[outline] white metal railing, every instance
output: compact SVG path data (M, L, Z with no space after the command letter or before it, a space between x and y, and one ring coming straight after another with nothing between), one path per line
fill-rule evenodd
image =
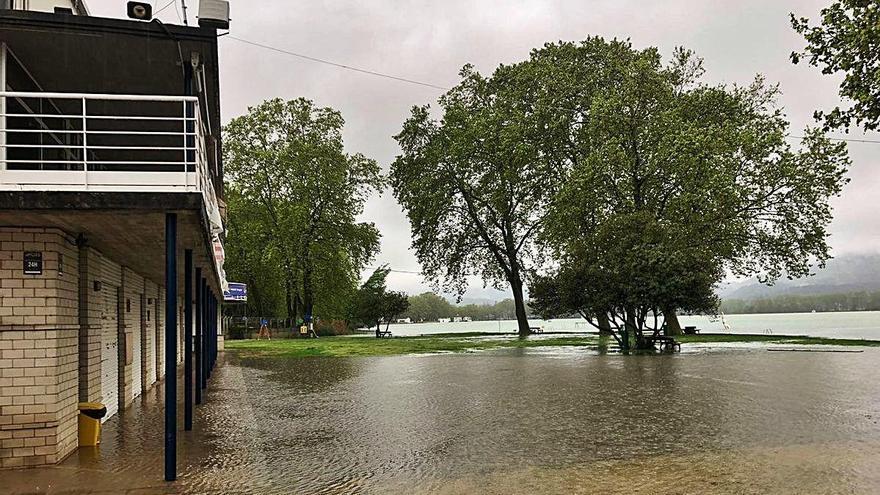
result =
M197 97L180 96L97 94L0 91L0 190L34 190L160 192L202 192L213 232L222 231L222 224L205 145L205 130Z

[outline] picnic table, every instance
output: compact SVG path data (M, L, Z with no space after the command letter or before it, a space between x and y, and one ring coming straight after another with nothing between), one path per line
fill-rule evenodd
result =
M681 348L680 343L676 342L674 338L670 336L658 335L646 336L645 340L651 345L661 351L669 352L676 351L680 352Z

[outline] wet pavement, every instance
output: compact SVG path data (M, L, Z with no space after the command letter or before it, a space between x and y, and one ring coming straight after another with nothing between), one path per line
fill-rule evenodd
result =
M239 359L229 354L217 365L205 405L196 408L194 432L180 432L179 481L162 482L162 389L158 386L131 410L106 422L100 449L82 449L57 467L0 472L0 493L240 493L245 494L336 493L677 493L880 493L880 382L875 378L880 349L865 349L862 353L770 352L759 346L686 346L683 354L658 356L599 355L583 348L504 349L487 353L363 358Z

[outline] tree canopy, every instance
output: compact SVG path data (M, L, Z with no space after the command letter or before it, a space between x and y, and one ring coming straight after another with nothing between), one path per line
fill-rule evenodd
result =
M468 65L461 72L462 81L438 100L443 115L441 120L432 119L429 106L415 107L396 138L402 151L392 165L391 180L395 195L409 217L413 238L412 244L426 277L437 287L462 294L470 276L480 276L485 283L500 288L502 284L509 285L515 302L519 331L522 336L529 332L523 292L524 282L531 264L540 262L541 251L534 242L561 178L560 169L541 155L541 141L545 138L533 116L528 66L501 66L487 78Z
M627 334L640 336L648 315L679 311L711 311L717 303L711 290L726 271L771 282L781 276L799 277L807 274L813 264L822 264L830 256L826 228L831 219L830 199L841 192L849 162L844 144L829 141L820 130L808 129L800 147L787 141L789 125L775 102L779 90L758 78L747 87L701 84L702 62L689 51L677 49L671 62L664 64L657 49L636 50L626 41L589 38L581 43L549 44L533 52L529 63L538 65L548 84L565 85L547 94L557 112L568 116L557 119L559 141L548 142L547 154L557 154L570 173L553 201L540 237L555 253L558 266L536 284L532 304L544 314L564 309L591 316L609 314Z
M809 19L791 14L791 26L806 38L807 44L803 52L793 52L790 59L797 65L803 58L811 65L821 67L824 74L844 73L839 92L841 97L853 103L848 109L837 107L827 112L819 110L815 115L830 128L849 127L854 124L868 130L876 130L880 125L880 59L877 55L880 51L880 3L872 0L840 0L821 10L819 25L811 25Z
M357 221L369 196L382 190L386 182L376 162L358 153L350 155L344 151L342 132L344 121L340 113L334 109L316 107L313 102L300 98L292 101L272 99L250 108L247 114L233 119L224 129L224 155L229 189L235 192L234 199L230 204L229 247L242 262L232 264L235 270L251 270L256 291L277 291L279 284L283 289L284 307L289 318L301 316L308 321L316 312L327 318L345 317L361 270L372 258L379 248L379 232L372 223ZM259 259L270 261L275 270L255 270Z

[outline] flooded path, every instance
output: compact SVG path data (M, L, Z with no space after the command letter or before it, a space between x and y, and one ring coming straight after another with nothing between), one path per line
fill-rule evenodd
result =
M240 360L229 353L215 372L205 405L196 409L194 432L180 433L180 480L172 485L162 482L162 406L153 397L105 425L105 439L98 456L83 449L56 468L0 472L0 493L80 493L89 490L100 493L364 493L876 493L880 492L880 382L875 378L880 348L859 353L772 353L761 347L688 348L681 355L655 356L598 355L582 349L506 349L489 353L419 356Z

